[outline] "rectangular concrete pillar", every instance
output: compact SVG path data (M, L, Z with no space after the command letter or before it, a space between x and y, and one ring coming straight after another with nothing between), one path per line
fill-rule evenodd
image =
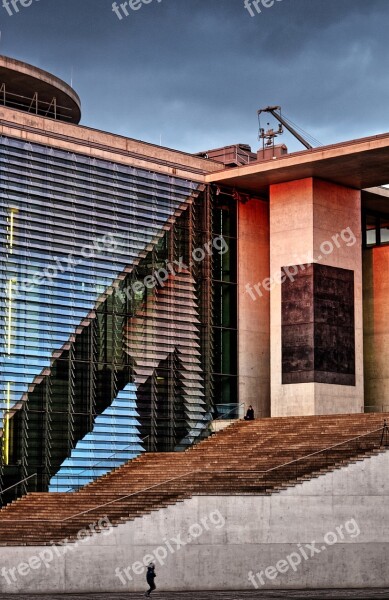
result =
M388 318L389 312L389 246L382 246L364 250L363 255L363 279L364 331L364 362L365 384L365 405L368 412L389 410L389 322Z
M270 271L273 283L271 293L271 415L278 416L362 412L364 403L363 374L362 275L361 225L361 203L359 191L312 178L270 186Z
M251 199L246 202L239 202L238 209L238 315L239 338L238 347L239 391L239 401L245 403L246 409L251 403L257 417L265 417L270 416L270 294L262 286L262 282L269 278L270 261L269 250L269 206L267 202L256 199Z

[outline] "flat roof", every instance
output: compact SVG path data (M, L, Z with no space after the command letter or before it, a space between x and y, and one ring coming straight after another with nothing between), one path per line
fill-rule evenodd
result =
M206 175L206 182L235 187L252 194L267 198L269 194L269 187L274 184L313 177L329 181L352 188L360 190L389 183L389 133L345 142L290 154L277 158L264 161L253 162L248 165L226 169L222 171Z
M181 151L167 148L157 145L79 125L50 119L2 106L0 100L0 135L59 149L109 161L116 162L162 173L198 182L205 183L204 174L219 170L223 167L223 163L201 157Z

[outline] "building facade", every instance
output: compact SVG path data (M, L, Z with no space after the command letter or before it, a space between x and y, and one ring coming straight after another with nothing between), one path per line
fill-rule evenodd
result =
M12 74L23 69L24 77L41 75L12 61L6 74L3 120L20 120L13 135L0 134L1 325L2 337L0 365L1 380L0 405L2 444L1 474L3 491L11 487L11 496L30 489L72 490L144 451L170 451L184 449L201 436L216 410L227 411L236 404L237 368L233 350L236 346L236 209L227 197L214 195L201 179L210 166L206 160L111 136L106 144L101 132L93 132L95 143L76 138L80 131L90 137L91 133L59 115L40 116L50 99L37 106L33 117L17 102L21 90L13 88ZM33 118L40 143L24 137ZM47 133L45 143L40 142L42 133ZM70 139L78 142L71 148ZM108 147L112 156L106 157Z
M144 451L183 450L202 437L214 416L238 417L241 405L253 405L258 417L351 412L389 408L388 333L385 315L388 280L388 191L374 187L389 181L386 165L389 157L389 135L288 155L285 147L274 157L255 155L248 146L238 145L191 155L80 126L80 102L74 91L55 77L23 63L0 56L0 330L0 432L2 448L0 466L1 497L4 502L29 490L71 491Z

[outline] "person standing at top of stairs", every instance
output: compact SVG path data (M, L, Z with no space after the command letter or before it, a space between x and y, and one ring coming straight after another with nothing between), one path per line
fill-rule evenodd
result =
M246 420L254 420L255 416L254 415L254 410L252 406L253 405L249 405L248 409L244 418Z

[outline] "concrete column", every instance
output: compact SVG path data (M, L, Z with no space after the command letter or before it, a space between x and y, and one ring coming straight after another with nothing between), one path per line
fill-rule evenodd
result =
M389 246L383 246L365 250L363 254L363 295L364 317L364 347L365 387L365 398L366 410L371 412L384 410L388 410L389 404L389 322L388 318L389 312Z
M246 409L251 403L257 417L270 415L270 293L263 285L269 277L269 206L267 202L256 199L252 199L247 202L240 202L238 208L238 253L239 261L238 284L238 325L239 331L238 354L239 376L239 401L246 403Z
M318 265L311 268L311 275L301 267L297 271L296 279L301 279L294 289L295 304L285 302L282 309L282 282L274 284L271 293L271 416L327 414L353 412L362 412L364 403L363 374L362 277L361 228L361 209L360 192L349 188L311 178L270 186L270 272L275 281L280 282L282 267L306 265L312 262ZM282 339L284 334L284 364L285 360L285 333L282 329L282 310L290 320L302 325L300 331L293 333L288 343L296 346L296 360L290 362L295 383L283 383ZM337 313L342 311L342 297L341 288L350 278L354 280L354 310L349 305L354 317L355 339L349 326L345 339L343 330L347 328L348 322L338 326ZM350 374L347 385L338 383L348 379L343 373L342 352L350 353L350 338L354 347L352 353L355 358L355 378ZM326 288L328 277L335 282L326 298ZM326 362L331 363L326 370L321 367ZM346 280L337 284L337 278ZM309 328L305 322L312 321Z

